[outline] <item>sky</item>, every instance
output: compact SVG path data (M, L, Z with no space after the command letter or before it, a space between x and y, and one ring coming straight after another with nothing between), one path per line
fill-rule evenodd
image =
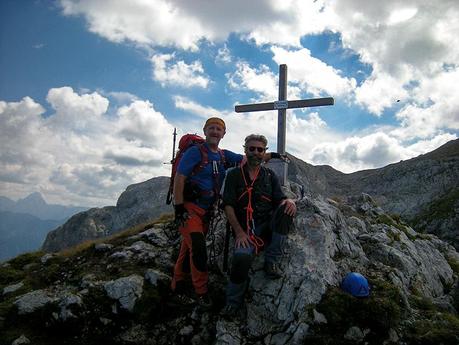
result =
M250 133L266 134L271 150L277 150L277 111L234 113L235 104L274 101L278 99L278 73L280 63L288 66L288 100L333 96L335 106L287 110L287 152L313 165L328 165L345 173L381 167L426 153L459 136L459 2L455 0L397 0L377 1L355 0L254 0L250 1L166 0L22 0L1 0L0 6L0 195L16 200L39 191L49 203L95 207L113 205L127 186L158 176L170 176L173 132L202 134L203 123L210 116L223 117L228 131L219 146L241 153L243 140Z

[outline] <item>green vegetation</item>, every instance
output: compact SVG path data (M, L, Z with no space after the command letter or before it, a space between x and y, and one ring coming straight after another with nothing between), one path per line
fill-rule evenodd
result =
M458 344L459 336L459 320L457 316L447 313L443 313L433 310L431 311L426 311L424 315L425 319L416 321L409 326L405 338L409 344L424 345L435 345L439 344L448 345L454 345Z
M459 262L454 258L450 256L447 256L446 258L448 263L453 271L454 273L459 275Z
M455 216L455 206L459 199L459 189L456 188L451 190L446 194L442 197L432 202L426 206L423 212L422 212L411 221L412 226L419 231L425 231L426 225L431 223L434 219L444 219Z
M364 340L370 344L380 344L382 339L387 338L389 330L399 324L403 311L400 292L395 286L381 279L374 279L370 281L372 288L371 296L367 298L357 298L350 295L337 288L330 288L326 293L317 308L317 310L326 316L327 324L316 325L312 326L312 333L308 340L316 344L343 344L352 343L343 339L344 335L349 328L353 326L358 326L361 330L370 329Z

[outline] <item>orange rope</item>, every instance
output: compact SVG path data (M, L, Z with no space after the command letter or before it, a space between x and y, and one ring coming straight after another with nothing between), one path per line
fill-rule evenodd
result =
M260 169L259 165L256 171L254 178L249 186L245 177L244 170L243 172L243 167L241 164L241 171L245 184L246 190L243 194L247 193L248 197L248 204L246 210L246 226L248 238L253 245L255 249L255 254L258 254L260 249L264 244L263 240L255 234L254 229L255 229L255 225L253 217L252 196L253 186L255 182L258 177Z

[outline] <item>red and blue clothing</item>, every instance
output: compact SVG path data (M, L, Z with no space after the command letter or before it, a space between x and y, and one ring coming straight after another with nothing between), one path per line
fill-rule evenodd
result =
M172 282L172 290L176 289L178 283L182 282L191 274L192 281L195 292L199 295L207 293L208 272L207 267L207 254L205 237L208 230L208 217L206 217L208 210L212 208L216 201L226 173L226 166L236 165L242 161L243 156L227 150L221 150L224 152L212 152L205 143L204 148L207 152L207 164L197 171L196 168L202 161L202 154L201 149L197 146L193 146L184 153L176 172L187 177L187 184L190 184L199 191L199 196L190 201L185 198L184 205L188 213L188 218L183 226L179 228L182 238L179 254L174 270L174 276ZM222 154L225 161L222 160Z

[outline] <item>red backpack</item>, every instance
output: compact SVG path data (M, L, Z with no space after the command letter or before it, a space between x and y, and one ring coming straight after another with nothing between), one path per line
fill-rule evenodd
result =
M208 153L207 149L203 144L205 143L205 139L200 136L196 134L185 134L180 139L177 153L175 157L171 162L172 166L172 170L171 175L169 188L166 200L166 204L171 204L172 201L173 189L175 177L179 163L185 152L191 147L197 145L201 153L201 160L199 164L195 166L193 170L192 175L196 174L204 168L208 163ZM221 157L221 161L225 166L225 158L222 150L219 149L218 151Z

